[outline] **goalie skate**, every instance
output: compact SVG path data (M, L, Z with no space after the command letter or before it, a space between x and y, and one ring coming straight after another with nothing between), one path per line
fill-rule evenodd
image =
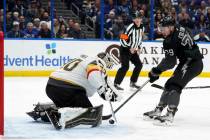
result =
M32 111L30 112L26 112L26 114L27 114L36 121L40 118L40 116L39 112Z
M46 110L52 108L56 109L56 106L52 103L39 103L32 105L35 106L33 111L30 112L26 112L27 116L28 115L36 121L40 118L45 122L49 122L49 120L45 113Z

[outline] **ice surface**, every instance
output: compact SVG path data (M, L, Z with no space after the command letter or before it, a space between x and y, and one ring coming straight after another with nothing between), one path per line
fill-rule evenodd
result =
M35 139L70 139L79 140L86 139L97 140L106 139L113 140L117 139L122 140L128 139L131 140L188 140L186 139L195 140L205 140L210 139L210 94L209 89L193 89L183 90L180 103L179 110L176 115L173 126L169 127L154 126L151 121L144 121L142 118L142 114L147 111L153 109L158 102L162 91L158 89L151 87L150 83L124 106L116 115L118 123L114 125L110 125L107 121L103 121L102 125L96 128L89 128L81 126L61 131L56 131L51 124L35 122L24 113L33 109L33 104L40 102L49 102L49 100L45 93L45 88L48 78L44 77L34 78L36 77L29 77L25 78L21 77L11 78L7 77L5 80L5 135L2 139L12 138ZM104 104L104 115L110 114L110 109L109 104L104 101L96 94L90 98L91 102L95 105ZM206 78L197 78L190 82L188 86L201 86L210 85L210 79ZM125 78L122 85L126 90L123 94L124 100L134 92L129 90L129 78ZM161 79L155 83L163 85L167 78L160 78ZM139 85L148 79L140 77L138 83ZM121 102L112 104L115 109Z

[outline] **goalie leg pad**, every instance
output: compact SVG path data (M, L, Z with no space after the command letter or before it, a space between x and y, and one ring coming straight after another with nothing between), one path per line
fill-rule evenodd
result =
M65 128L71 128L77 126L81 124L86 125L91 125L93 127L99 126L101 124L102 118L103 105L98 106L94 107L86 108L86 111L76 117L65 122Z
M58 130L66 128L71 128L77 126L81 124L86 125L90 125L93 127L99 126L101 123L102 119L102 115L103 105L101 105L99 106L87 108L67 108L67 107L59 109L60 110L53 110L53 109L45 111L50 121L54 127L54 128Z

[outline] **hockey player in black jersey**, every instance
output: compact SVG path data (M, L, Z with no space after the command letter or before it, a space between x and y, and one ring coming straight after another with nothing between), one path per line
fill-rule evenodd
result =
M161 95L159 103L154 110L147 112L143 114L144 118L151 118L155 120L155 124L170 124L173 122L174 116L178 109L177 108L179 104L180 99L180 95L182 92L182 90L190 81L201 73L203 68L202 56L197 45L194 41L189 30L188 29L178 25L175 25L175 21L169 16L165 16L161 23L162 24L161 31L164 37L163 46L164 51L166 56L162 60L158 66L152 68L152 69L149 73L150 82L152 83L157 80L158 80L161 73L169 69L172 69L177 63L178 58L179 62L173 74L167 81L165 84L163 93ZM165 107L167 107L167 111L165 115L161 115L161 113Z

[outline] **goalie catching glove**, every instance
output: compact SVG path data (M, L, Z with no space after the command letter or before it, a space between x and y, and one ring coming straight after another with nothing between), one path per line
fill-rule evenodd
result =
M97 90L97 91L101 97L105 100L115 102L115 101L119 101L123 98L122 97L115 87L114 86L110 86L107 84L100 86Z

